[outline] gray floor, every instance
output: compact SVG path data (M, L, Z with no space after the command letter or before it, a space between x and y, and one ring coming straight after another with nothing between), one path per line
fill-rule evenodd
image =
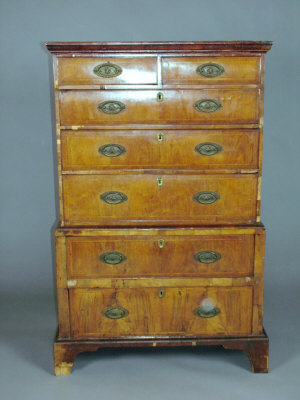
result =
M284 287L273 287L269 294L266 289L265 326L271 339L270 354L270 374L251 374L249 360L242 352L225 350L217 347L209 348L147 349L105 349L95 353L78 355L70 376L53 377L52 342L55 333L56 317L53 297L47 294L33 295L23 294L3 296L1 303L1 340L0 349L1 371L0 378L1 400L70 399L104 400L115 399L145 400L150 399L175 400L192 399L244 399L272 400L283 399L300 399L300 358L299 321L297 307L298 290L296 281L294 287L290 287L287 294ZM284 294L285 301L281 302ZM267 302L272 298L272 303Z

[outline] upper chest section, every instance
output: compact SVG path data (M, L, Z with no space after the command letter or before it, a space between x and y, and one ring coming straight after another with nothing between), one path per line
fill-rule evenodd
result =
M92 43L46 43L47 49L55 55L56 86L61 89L76 88L118 88L123 87L132 89L136 87L155 88L206 86L233 85L237 86L244 85L260 86L262 82L263 68L262 57L271 46L270 42L240 42L171 42L115 43L100 42Z
M167 56L154 55L148 56L144 55L104 56L106 55L84 56L77 53L70 57L64 56L58 57L56 66L57 70L57 83L59 87L64 88L75 86L93 87L97 88L105 86L125 86L132 89L135 85L148 87L149 85L154 87L199 86L206 85L210 86L219 85L260 85L261 75L261 64L259 56L219 56L183 55L177 56L173 55Z

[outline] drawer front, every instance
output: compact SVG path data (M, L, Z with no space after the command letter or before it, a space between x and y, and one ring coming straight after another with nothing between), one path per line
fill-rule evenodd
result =
M248 276L253 274L254 235L246 235L196 236L161 236L123 236L107 238L67 238L67 262L69 279L92 279L112 277L118 278L127 277L162 277L166 276L187 277L193 276L198 277L231 277Z
M88 131L62 131L61 141L62 149L62 165L64 170L81 170L131 168L178 168L217 169L226 168L230 169L251 168L258 168L258 144L259 134L258 130L192 130L188 131L182 130L114 130Z
M252 174L234 175L177 175L164 175L160 176L144 174L131 175L125 174L121 175L63 175L64 220L67 225L105 225L109 224L120 225L132 222L139 224L147 223L154 224L168 222L172 223L203 224L254 222L256 216L257 176Z
M173 85L182 84L193 85L202 84L200 85L213 84L260 84L260 57L167 57L162 59L162 80L164 84Z
M166 90L162 91L150 90L130 90L122 91L118 90L96 91L92 90L88 91L61 91L60 96L60 116L62 125L80 125L84 126L102 124L107 125L122 124L142 124L149 123L153 124L174 123L194 124L249 123L258 123L259 115L259 91L255 89L203 89L201 90Z
M69 290L71 331L73 337L114 337L123 336L172 334L177 335L234 335L251 334L252 301L252 287L208 288L201 287L197 288L170 288L160 289L156 288L106 289L73 289Z
M110 85L117 84L121 85L128 84L157 84L157 59L154 57L147 57L140 58L136 57L130 58L100 57L79 57L75 58L59 58L58 63L58 85Z

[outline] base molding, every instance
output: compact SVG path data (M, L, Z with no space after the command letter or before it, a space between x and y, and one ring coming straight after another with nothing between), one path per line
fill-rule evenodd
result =
M87 339L75 339L59 338L57 335L54 344L54 372L56 376L70 374L75 359L78 354L85 352L94 352L101 348L118 347L159 347L168 346L172 347L181 346L222 346L226 349L245 351L250 361L252 367L252 371L256 373L264 373L268 372L269 366L269 339L265 331L260 335L247 336L205 337L182 337L178 336L162 337L137 337L115 338Z

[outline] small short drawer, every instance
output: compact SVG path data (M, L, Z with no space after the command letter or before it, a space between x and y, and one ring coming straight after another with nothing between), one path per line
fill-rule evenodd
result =
M61 137L62 153L62 166L64 170L75 171L80 170L84 171L106 169L166 168L203 169L243 169L258 168L258 150L259 130L230 130L119 130L110 130L62 131Z
M199 175L169 175L135 174L109 175L98 175L63 175L63 184L64 218L66 225L125 225L130 222L139 225L148 224L152 225L175 224L200 225L226 223L255 223L257 199L257 174Z
M137 124L204 124L208 125L215 124L257 124L259 120L259 92L256 88L236 89L225 89L182 90L108 90L102 91L88 90L65 90L60 92L60 112L61 124L65 126L75 125L79 126Z
M162 58L162 80L165 85L173 85L184 84L188 85L227 84L260 84L260 57L235 57L229 56L227 57L166 57Z
M254 235L219 235L171 236L161 235L155 236L117 236L108 238L104 237L68 237L66 242L67 248L67 266L69 279L127 278L145 277L230 277L251 276L253 272L254 244Z
M88 289L69 289L71 334L75 338L110 337L156 335L245 335L251 333L252 313L252 287L235 287L223 288L219 287L175 288L170 287L164 288L152 288Z
M157 84L157 59L154 57L135 57L131 58L99 57L81 57L71 58L63 57L58 59L58 83L60 86L77 85L112 85L116 84L121 85L146 84Z

